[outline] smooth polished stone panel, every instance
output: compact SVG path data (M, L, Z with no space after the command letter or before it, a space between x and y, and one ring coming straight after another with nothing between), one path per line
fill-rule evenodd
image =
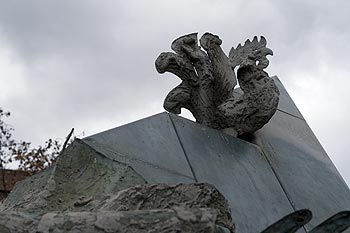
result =
M292 115L303 119L303 117L302 115L296 106L292 99L289 95L285 88L277 76L273 76L272 78L274 79L275 83L278 88L280 92L280 98L278 106L278 110L285 112Z
M274 174L270 166L262 152L257 146L218 131L174 115L170 115L192 168L196 179L200 182L207 182L213 184L227 198L232 209L232 216L236 224L237 232L259 232L286 215L294 211Z
M267 125L255 133L255 143L260 146L267 156L268 159L287 195L293 204L295 209L309 208L313 213L313 218L310 223L305 226L310 230L316 225L338 212L344 210L350 210L350 192L345 182L313 133L305 121L287 114L278 111Z
M280 92L279 101L278 107L277 110L284 112L297 117L303 119L303 117L291 98L283 85L277 76L272 76L273 80L274 80L276 85ZM237 98L243 94L243 92L239 87L234 89L234 97Z
M135 170L147 180L151 182L163 182L168 183L189 182L194 181L192 173L176 134L173 126L167 113L161 113L132 123L109 130L83 139L83 141L98 151L111 159L131 165Z

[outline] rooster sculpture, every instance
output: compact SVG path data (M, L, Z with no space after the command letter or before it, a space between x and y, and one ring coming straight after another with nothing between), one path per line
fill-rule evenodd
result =
M187 108L193 115L197 122L216 129L230 129L231 134L235 136L254 132L264 126L271 118L276 111L279 99L279 92L274 82L263 69L267 67L269 63L266 55L273 55L272 50L266 48L266 41L264 37L261 37L260 42L256 36L252 41L248 40L243 45L239 44L236 48L232 48L228 58L221 48L222 41L219 37L210 33L206 33L199 39L200 45L198 45L197 32L177 38L172 44L171 47L174 52L165 52L160 54L155 62L156 69L159 73L170 72L176 75L182 80L181 84L171 90L165 99L164 104L164 108L168 111L175 114L181 114L181 108ZM243 95L237 97L234 93L235 86L237 85L237 79ZM237 78L235 72L237 66Z

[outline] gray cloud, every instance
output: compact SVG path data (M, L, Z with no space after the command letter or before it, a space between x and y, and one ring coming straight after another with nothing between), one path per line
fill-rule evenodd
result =
M24 1L2 1L0 11L0 72L3 85L0 95L0 105L13 113L11 123L16 127L16 137L39 143L50 137L64 137L72 126L79 132L94 133L132 121L162 111L162 101L169 90L180 81L174 76L157 74L154 67L154 61L160 52L170 50L170 44L174 38L187 33L196 32L202 33L209 31L219 35L223 41L223 47L226 52L232 47L255 35L264 35L275 54L270 60L268 71L271 75L277 74L284 84L321 142L349 184L350 174L347 165L350 159L346 153L347 149L350 113L348 92L349 80L348 62L350 30L347 24L350 18L347 10L350 6L350 2L341 0L333 1L232 1L185 0L175 1L92 1L72 1L64 0L56 1L36 0L28 2Z

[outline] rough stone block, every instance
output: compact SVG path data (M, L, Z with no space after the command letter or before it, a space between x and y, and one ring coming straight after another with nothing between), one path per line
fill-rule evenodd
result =
M55 165L49 169L28 178L16 184L14 188L8 197L0 206L0 212L7 211L20 211L34 217L40 216L51 211L79 211L84 210L84 204L102 198L105 194L115 193L127 188L147 182L129 166L125 164L119 163L111 160L98 153L79 139L72 143L59 158Z
M29 233L36 232L37 224L38 226L38 221L27 216L22 213L19 213L14 211L10 211L5 213L0 213L0 232L3 233Z
M98 233L115 232L132 233L136 232L140 233L159 232L172 232L195 233L214 233L216 228L215 224L216 216L216 211L211 209L191 209L175 208L173 209L143 210L135 211L116 212L112 211L94 212L80 212L58 213L49 213L43 216L39 224L37 232L40 233L47 233L51 232L60 233Z
M215 233L217 228L215 224L217 214L214 209L202 208L187 209L183 208L174 208L172 209L156 209L148 210L122 211L118 212L114 211L78 212L67 212L61 213L53 212L43 215L40 220L34 220L25 215L14 212L0 213L0 233L52 233L93 233L120 232L127 233L172 232L195 233Z
M186 209L195 208L211 208L216 210L218 215L216 223L229 229L233 232L234 230L234 226L231 215L230 208L224 196L212 185L201 183L194 184L182 184L170 186L163 184L140 185L121 191L117 195L113 195L99 204L98 210L123 211L138 210L167 209L177 207L181 207Z

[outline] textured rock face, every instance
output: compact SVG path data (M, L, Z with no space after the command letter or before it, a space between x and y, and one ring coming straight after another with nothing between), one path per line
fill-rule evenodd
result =
M39 216L51 211L82 211L86 203L98 200L103 199L105 195L112 193L116 193L121 190L141 184L145 184L147 182L130 167L126 165L106 158L92 149L81 141L76 140L59 158L56 164L52 167L17 184L8 197L0 206L0 211L8 211L12 210L24 212L34 217Z
M233 134L241 135L254 132L259 129L268 122L276 111L279 99L279 92L274 82L263 69L267 67L269 63L266 57L268 55L272 55L272 51L266 47L266 41L263 36L259 42L256 36L252 41L247 40L243 46L239 44L236 49L232 48L228 58L220 47L222 42L218 36L206 33L201 37L200 42L201 47L198 45L197 34L193 33L179 38L173 42L171 47L176 53L167 52L160 54L155 63L158 73L170 72L176 75L182 80L181 84L170 91L164 102L164 108L171 113L178 114L181 112L181 108L186 108L191 112L198 122L213 128L220 129L225 129L230 128ZM244 94L240 98L236 99L233 92L237 82L234 69L238 65L237 79Z
M127 232L216 232L217 225L228 228L233 233L234 227L228 203L222 195L214 186L205 183L172 185L158 184L149 184L128 165L106 158L78 139L61 155L54 166L17 184L9 196L0 207L0 232L24 232Z
M212 233L216 232L216 227L215 223L216 217L216 211L212 209L193 209L176 208L172 209L160 209L132 211L123 211L119 212L113 211L85 212L46 213L40 220L34 220L16 213L0 214L0 227L1 233L27 233L31 232L42 233L47 233L51 232L60 233L104 233L109 232L122 233L132 233L136 232L140 233L161 232L204 233Z
M216 226L215 227L216 212L211 209L192 209L188 210L180 208L173 209L147 210L138 211L106 212L74 212L62 214L51 213L43 216L38 226L37 231L41 233L57 232L58 233L72 232L79 233L92 233L121 232L126 233L137 232L141 233L156 232L193 232L214 233Z
M212 185L200 183L194 184L181 184L173 186L162 184L140 185L124 190L104 201L97 209L104 210L114 210L119 211L138 210L167 209L177 207L182 207L186 209L197 208L209 208L214 209L218 212L217 224L232 230L235 228L231 217L231 213L227 201L217 189Z
M8 212L4 212L0 213L0 232L3 233L26 233L35 232L36 227L37 229L38 221L23 214L16 212L10 211L6 211Z

